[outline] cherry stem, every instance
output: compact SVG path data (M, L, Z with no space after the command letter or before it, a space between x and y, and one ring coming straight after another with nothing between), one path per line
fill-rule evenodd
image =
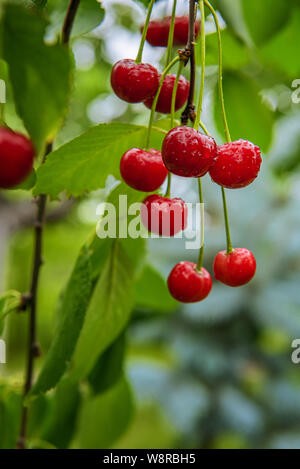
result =
M172 67L180 60L181 60L180 56L176 56L165 69L162 74L160 79L159 86L152 105L150 117L148 127L146 139L146 143L145 148L148 149L149 147L151 133L156 107L163 83L166 76Z
M221 30L219 21L216 13L214 9L208 0L204 0L205 5L209 8L213 16L216 27L218 40L218 59L219 63L218 82L220 102L221 104L222 115L227 142L231 142L231 137L228 124L224 100L223 83L223 50L222 45Z
M224 129L226 137L227 142L231 142L231 137L229 129L225 106L224 98L223 85L223 58L222 41L220 24L216 13L214 9L208 0L203 0L205 4L209 9L213 16L216 27L218 40L218 61L219 63L218 80L219 95L220 101L223 121L224 125ZM225 190L222 186L222 194L224 217L227 242L227 254L229 254L233 251L232 246L228 214L228 210L227 206Z
M196 117L194 125L194 129L198 130L200 123L203 105L204 90L205 80L205 63L206 55L205 26L205 22L204 5L203 0L200 0L201 22L201 79L199 97ZM199 199L201 206L201 239L202 243L200 248L197 269L200 273L202 268L204 255L204 203L203 198L202 183L201 178L198 178Z
M201 178L198 178L199 202L200 200L201 208L201 239L202 243L200 248L198 261L197 265L197 269L200 273L203 265L204 251L204 232L205 228L204 217L204 204L202 187L202 183Z
M151 0L149 5L148 7L147 14L143 30L139 48L137 56L135 61L136 63L140 63L142 59L142 56L145 42L148 28L149 23L153 7L155 0Z
M196 117L194 125L194 129L198 130L200 122L203 106L204 89L205 83L205 68L206 52L206 48L205 25L205 21L204 4L203 0L200 0L199 6L201 13L201 77L200 90L198 104Z
M170 63L172 56L173 41L174 37L175 20L176 8L177 4L177 0L174 0L173 3L172 13L170 27L168 39L167 53L166 58L166 66Z
M195 118L194 94L195 84L195 73L196 75L195 58L194 44L195 34L195 0L189 0L189 28L188 39L187 44L185 50L189 55L190 69L190 87L189 94L186 106L184 110L181 115L181 121L182 125L187 125L189 121L194 122Z
M172 90L171 110L170 126L171 130L174 127L175 113L176 98L178 85L179 80L183 66L184 65L182 61L180 61L178 67L177 74L175 79L173 91ZM172 173L168 172L168 182L166 191L165 196L169 198L171 194L171 174Z

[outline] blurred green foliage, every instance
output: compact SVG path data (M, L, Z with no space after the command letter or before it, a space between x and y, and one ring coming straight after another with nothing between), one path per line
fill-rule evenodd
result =
M146 126L149 115L142 105L127 106L112 96L108 75L116 52L125 55L133 43L138 47L139 27L145 18L144 0L121 5L115 0L102 2L106 12L95 2L85 2L71 42L74 55L73 83L71 91L61 78L63 66L66 81L70 65L65 53L56 43L63 19L61 1L32 2L42 9L25 11L24 27L39 23L37 30L46 32L47 46L39 35L33 56L30 44L23 62L19 38L14 47L8 41L9 28L1 32L2 57L9 63L6 114L8 125L21 130L27 129L38 143L55 131L69 108L64 124L56 138L55 147L73 140L53 153L53 172L37 182L55 197L64 189L79 196L65 219L46 226L44 244L44 264L40 281L38 333L43 352L37 366L37 374L45 365L42 385L38 380L36 393L52 388L69 363L79 334L77 308L82 298L78 284L74 298L71 289L78 253L88 253L93 294L87 315L86 334L77 345L74 365L86 379L78 384L67 373L54 390L36 397L31 404L29 428L29 446L35 448L105 448L300 448L300 367L291 362L292 340L300 336L300 256L299 181L300 105L292 101L292 82L300 77L299 40L300 6L298 1L211 0L224 20L224 94L233 138L248 138L261 146L264 154L263 171L258 180L246 190L228 192L233 241L254 251L258 262L257 276L250 285L237 290L214 283L213 292L205 303L180 307L168 294L165 279L172 266L181 259L195 260L196 251L186 251L182 240L155 239L148 243L147 253L143 242L118 241L122 255L114 256L111 245L94 237L97 204L106 200L116 201L119 193L127 193L131 202L140 196L123 185L103 188L108 173L118 178L118 159L124 145L137 144L144 135ZM18 432L26 340L26 314L10 312L4 333L8 348L8 363L0 366L0 448L14 447ZM3 288L26 292L30 281L32 230L17 231L10 241ZM207 80L203 118L218 142L224 141L217 95L217 42L211 16L207 16ZM220 191L205 177L206 231L205 266L211 271L213 257L225 244ZM196 184L174 177L173 193L190 201L197 201ZM42 81L20 83L41 55ZM162 67L164 50L156 51L147 45L145 56ZM76 140L93 125L117 121L107 135L95 129ZM13 202L29 198L24 190L5 194ZM82 174L73 165L82 157L89 171ZM65 359L59 376L51 375L56 360ZM154 11L157 16L165 14L165 1L159 0ZM14 4L6 13L13 25L17 19ZM153 144L159 146L162 136L159 130L153 134ZM90 332L96 324L93 346L89 349ZM123 332L117 318L112 320L116 312L122 315ZM64 336L69 347L60 348L60 336ZM169 120L155 125L168 129ZM112 312L104 325L103 312ZM127 135L130 129L137 129L137 135ZM130 304L135 308L129 320ZM182 2L182 12L186 10L187 2ZM119 292L111 298L112 288ZM53 354L46 354L52 344ZM199 48L197 44L196 53L199 63ZM74 329L68 320L74 318ZM103 21L100 27L88 32Z

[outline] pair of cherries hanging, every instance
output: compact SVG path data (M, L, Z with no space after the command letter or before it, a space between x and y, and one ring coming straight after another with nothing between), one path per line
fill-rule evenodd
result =
M258 175L262 161L259 147L244 139L218 146L213 138L189 127L181 126L169 131L163 140L162 150L135 148L130 149L121 157L120 172L125 182L134 189L145 192L156 192L167 177L168 171L176 176L199 178L209 173L213 181L223 187L234 189L245 187L252 183ZM111 80L112 87L118 97L128 102L143 102L150 108L159 87L160 74L151 64L138 63L126 58L116 63L112 69ZM147 197L142 204L141 215L142 222L149 231L164 236L173 236L187 227L187 207L183 199L163 197L154 193ZM191 262L184 261L177 264L170 273L168 280L168 287L172 296L179 301L189 303L201 301L208 296L212 288L212 278L205 268L197 269L197 265ZM243 248L235 248L232 252L220 251L215 258L213 267L215 278L226 285L233 287L244 285L252 279L256 270L256 261L251 251ZM159 96L156 111L170 114L175 75L168 75L165 80ZM176 110L180 109L187 100L188 89L185 100L181 99L184 86L180 88L181 77L178 84L175 105ZM151 43L152 28L158 27L150 22L146 39ZM166 19L161 22L166 23L170 29L170 19ZM188 17L187 24L186 41L188 32ZM154 45L166 45L162 42Z

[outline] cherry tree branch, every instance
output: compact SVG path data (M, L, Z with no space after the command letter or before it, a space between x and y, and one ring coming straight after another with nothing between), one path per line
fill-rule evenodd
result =
M29 330L28 349L26 377L24 387L24 398L28 393L32 386L34 367L34 359L40 355L40 350L37 343L36 330L37 302L37 296L41 266L43 262L42 257L42 253L43 231L45 219L47 199L47 195L41 194L37 199L37 214L35 224L35 231L34 254L32 276L30 292L23 297L26 302L25 306L29 307L30 311L29 322ZM72 28L80 0L70 0L62 30L62 43L68 45ZM21 422L19 438L17 444L17 449L24 449L26 446L26 435L28 419L28 407L23 405L21 418ZM44 163L48 154L52 151L53 141L47 144L42 164Z

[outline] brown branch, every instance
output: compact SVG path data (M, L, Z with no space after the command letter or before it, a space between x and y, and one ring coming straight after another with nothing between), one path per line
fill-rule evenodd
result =
M24 398L28 393L32 386L34 366L34 359L40 355L40 352L36 337L36 324L37 302L37 295L39 280L40 269L42 265L42 252L43 230L45 219L47 196L42 194L37 199L37 216L35 224L35 240L32 279L30 291L27 297L28 305L30 309L29 326L29 336L26 377L24 388ZM70 0L62 31L62 44L68 44L70 36L75 17L80 1L81 0ZM24 449L26 445L26 434L28 418L28 410L27 406L23 405L21 418L21 422L19 438L17 444L17 449ZM47 144L45 153L42 164L46 161L46 156L52 151L53 142Z
M184 110L181 115L181 121L182 125L187 125L189 120L194 123L196 116L194 101L195 79L195 53L194 49L195 33L195 18L196 14L195 5L195 0L189 0L189 32L188 41L186 47L186 51L189 56L190 66L190 87L188 99L187 104Z
M62 31L62 43L64 44L68 44L76 13L78 9L80 2L80 0L71 0L69 4Z

